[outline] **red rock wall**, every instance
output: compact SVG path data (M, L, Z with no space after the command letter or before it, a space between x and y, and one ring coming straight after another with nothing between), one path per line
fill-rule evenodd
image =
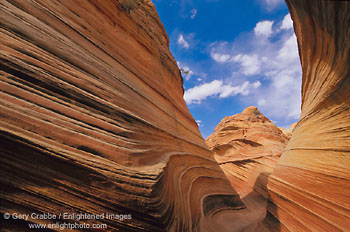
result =
M97 214L131 214L132 220L91 220L87 222L108 223L108 230L135 231L191 231L219 229L231 220L229 213L244 206L209 151L183 99L182 77L168 47L169 40L152 3L147 0L137 0L135 9L128 10L122 7L118 0L89 1L53 0L1 0L0 5L0 118L0 155L1 213L16 213L29 214L33 212L57 214L61 212ZM25 220L5 220L2 228L9 231L24 231L29 228ZM42 220L31 219L32 222L43 223ZM223 221L222 214L226 215Z
M303 73L302 88L302 110L300 120L294 130L291 138L275 170L269 179L268 187L270 191L271 199L269 206L271 213L280 220L282 231L350 231L350 1L316 1L286 0L291 13L298 42Z

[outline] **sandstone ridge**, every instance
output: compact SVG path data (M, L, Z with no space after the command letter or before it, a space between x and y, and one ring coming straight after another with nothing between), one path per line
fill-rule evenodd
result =
M247 208L240 211L240 216L244 217L244 222L240 223L243 231L267 231L278 227L278 221L268 214L264 223L264 219L267 214L267 200L270 198L267 190L267 183L268 177L274 169L288 141L289 137L282 132L276 125L266 117L254 106L249 106L243 112L229 117L225 117L217 126L212 134L206 139L206 143L228 178L235 190L239 193Z

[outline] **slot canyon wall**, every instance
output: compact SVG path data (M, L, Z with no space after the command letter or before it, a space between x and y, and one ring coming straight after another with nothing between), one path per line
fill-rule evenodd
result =
M245 207L209 151L183 99L182 77L176 63L169 50L169 40L152 3L147 0L137 0L132 8L124 1L113 0L89 1L55 0L0 0L0 7L0 113L0 142L1 231L27 231L29 222L49 224L58 221L33 219L26 220L3 219L5 213L32 214L49 213L55 215L62 213L111 214L126 214L132 216L131 220L105 219L82 220L77 223L106 223L109 231L206 231L231 229L235 222L231 212ZM59 222L77 222L74 220L60 218Z
M270 213L280 220L281 231L350 231L350 75L350 1L318 1L286 0L292 18L297 39L303 75L302 80L302 106L300 120L294 129L292 136L275 169L269 178L268 185L271 200L268 206Z

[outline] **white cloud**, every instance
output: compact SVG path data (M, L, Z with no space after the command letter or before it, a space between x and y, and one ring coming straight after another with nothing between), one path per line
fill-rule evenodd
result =
M191 14L190 18L193 19L196 17L197 11L196 9L192 9L191 12Z
M269 116L280 121L285 117L284 120L289 118L295 120L297 120L300 114L301 94L301 67L299 61L298 51L296 38L293 33L291 36L283 38L281 42L282 46L271 53L269 59L269 66L265 67L264 72L266 77L270 78L270 85L266 87L265 91L256 96L259 99L257 103L263 111L268 113ZM260 101L263 97L264 101Z
M281 29L286 29L286 30L294 28L293 27L293 22L291 18L290 14L287 14L284 18L281 25L280 29L283 30Z
M196 120L196 122L199 127L203 127L204 126L202 121L200 120Z
M231 56L227 54L213 53L211 53L211 55L212 59L213 59L217 62L222 63L226 62L230 60Z
M298 54L297 40L295 35L294 34L288 38L289 39L285 41L282 48L279 50L277 58L285 62L295 62L296 59L299 59Z
M283 2L283 0L264 0L266 4L271 5L275 5L279 4Z
M207 74L205 73L200 73L196 72L191 68L187 65L184 64L177 61L177 64L185 80L190 80L192 76L198 77L196 79L198 82L201 81L207 77Z
M222 81L216 80L213 81L209 83L205 83L199 86L196 86L192 88L185 91L184 98L187 104L198 103L199 103L204 99L211 96L216 95L219 93L222 86Z
M178 39L177 43L184 48L188 49L189 48L189 44L188 43L184 38L182 34L180 34Z
M244 96L246 93L245 88L249 93L249 98L240 98L247 105L257 105L262 112L272 120L278 121L284 124L297 120L300 114L301 96L301 67L298 54L297 40L291 28L290 16L286 15L280 22L275 23L280 26L276 35L272 29L274 21L261 21L269 23L261 24L257 23L257 26L249 33L242 34L241 37L230 43L223 45L219 43L213 43L210 51L226 51L225 55L230 56L229 62L222 63L217 71L228 70L232 75L225 80L229 83L245 83L248 79L258 81L255 85L259 87L251 91L255 84L250 82L249 87L244 84L240 85L240 94ZM220 93L216 93L218 97L234 96L237 91L235 86L220 86ZM275 35L273 40L267 39L271 34Z
M184 67L180 67L180 70L183 75L184 75L186 80L189 80L194 73L189 67L185 66Z
M207 76L207 74L205 73L198 73L194 71L193 70L193 69L186 65L177 61L177 66L178 66L180 70L182 75L186 81L190 80L192 76L198 77L195 79L199 82L206 78Z
M257 88L261 86L261 82L259 81L257 81L252 84L253 88Z
M257 23L254 29L254 33L259 36L260 35L268 37L273 33L272 29L273 21L269 21L265 20L267 21L261 21Z
M203 100L209 97L225 98L239 94L246 96L250 93L251 89L257 88L262 84L259 82L250 83L249 81L244 82L242 85L234 86L230 84L223 84L223 82L219 80L214 80L214 81L196 86L185 91L184 98L187 104L199 104Z
M237 86L226 85L222 86L222 91L219 96L219 98L225 98L230 96L234 96L238 94L240 94L244 96L247 96L252 88L257 88L262 84L258 81L253 83L251 83L248 81L247 81L242 84L243 85Z
M260 0L260 2L266 10L271 11L273 10L284 3L284 0Z
M252 75L259 73L260 69L260 62L258 57L256 54L252 55L243 54L239 54L233 57L233 61L236 62L240 63L242 67L242 73L247 76Z
M259 107L262 106L266 105L267 101L264 99L259 99L257 103Z

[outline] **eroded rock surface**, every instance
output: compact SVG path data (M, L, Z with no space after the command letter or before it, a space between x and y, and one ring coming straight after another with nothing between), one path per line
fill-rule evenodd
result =
M267 190L267 183L268 177L274 169L281 154L289 139L282 131L267 118L255 107L252 106L247 108L241 113L232 116L226 117L218 124L213 133L206 139L206 143L228 178L235 190L237 190L247 207L246 209L240 211L242 219L241 226L246 231L269 231L269 228L262 224L267 212L267 200L269 197ZM273 225L268 225L275 228L278 221L274 220Z
M293 134L274 171L269 178L268 187L271 198L269 205L269 211L281 222L281 231L350 231L350 75L350 1L314 1L286 0L294 23L294 27L298 42L303 74L302 83L302 107L300 120L294 130Z
M294 129L297 124L297 122L296 122L292 124L291 124L288 129L281 127L277 127L287 136L290 140L290 138L292 135Z
M0 128L1 132L0 155L1 213L49 213L57 215L61 213L114 214L131 214L132 220L107 219L80 221L90 223L106 223L109 231L191 231L219 229L223 231L232 220L231 212L244 207L241 201L208 149L183 99L182 77L175 61L168 48L169 40L152 3L147 0L137 0L133 9L125 9L118 0L89 1L53 0L2 0L0 4L0 117ZM1 226L6 231L27 231L29 222L48 224L56 221L32 219L28 220L5 220ZM60 222L77 222L69 219Z

